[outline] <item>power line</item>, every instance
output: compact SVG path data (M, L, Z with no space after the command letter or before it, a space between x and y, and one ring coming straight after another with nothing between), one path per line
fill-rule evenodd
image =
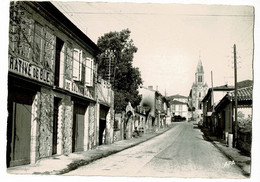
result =
M212 17L216 16L231 17L254 17L254 15L246 14L179 14L161 13L141 13L133 12L135 13L127 12L128 13L120 12L96 12L78 11L68 11L65 13L80 14L90 14L96 15L96 14L113 15L165 15L182 16L214 16Z
M65 6L65 5L60 2L57 2L59 6L63 11L64 12L69 15L68 11L67 10L70 10ZM83 28L81 24L78 19L77 21L73 15L68 16L75 21L73 22L77 22L75 23L83 30L84 30L84 26ZM68 9L66 10L65 11L65 8Z

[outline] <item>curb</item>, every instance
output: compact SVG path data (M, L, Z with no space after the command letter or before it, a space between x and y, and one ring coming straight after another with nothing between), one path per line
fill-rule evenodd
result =
M207 140L211 142L219 151L231 161L235 161L236 166L237 166L241 169L242 173L245 177L250 177L250 173L249 173L243 169L243 166L241 165L235 160L234 159L231 155L228 154L218 146L214 140L210 139L211 138L202 131L204 130L201 130L206 138L207 138Z
M84 159L73 161L72 163L68 164L66 168L57 171L55 170L51 171L39 172L35 172L32 174L43 175L61 175L77 169L77 168L81 167L85 165L87 165L99 159L104 158L117 153L125 150L140 144L145 142L151 139L161 135L162 134L168 131L173 128L173 126L169 126L166 130L161 132L146 139L130 145L118 150L110 151L104 154L100 154L99 156L95 156L93 159L89 160L84 160Z

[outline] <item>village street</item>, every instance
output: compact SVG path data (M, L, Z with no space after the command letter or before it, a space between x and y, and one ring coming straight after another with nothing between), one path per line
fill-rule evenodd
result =
M139 145L102 159L96 161L90 164L70 172L64 175L90 175L123 176L137 176L170 177L199 177L222 178L244 178L239 168L225 157L219 150L212 145L212 143L203 138L203 133L190 122L182 122L178 123L173 123L174 127L168 131L161 135Z

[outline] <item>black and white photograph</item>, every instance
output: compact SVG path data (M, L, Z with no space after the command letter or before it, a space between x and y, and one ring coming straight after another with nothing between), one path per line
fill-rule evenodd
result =
M1 94L2 106L1 119L4 124L2 128L2 171L7 178L19 180L19 175L23 181L36 177L44 181L52 179L57 180L88 180L97 177L104 179L156 181L158 179L167 181L175 179L199 180L212 179L218 180L255 179L257 168L257 155L256 146L258 142L259 115L258 75L259 44L257 30L259 30L259 8L254 1L214 1L182 1L168 0L164 2L158 1L93 1L89 0L75 1L8 1L3 8L6 12L3 17L5 26L3 36L7 40L1 45L4 65L1 70L2 89Z

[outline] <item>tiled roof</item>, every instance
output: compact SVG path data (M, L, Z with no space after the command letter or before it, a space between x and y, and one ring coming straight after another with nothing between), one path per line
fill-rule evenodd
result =
M237 83L237 88L240 88L249 87L253 85L253 81L251 80L243 80L245 81L241 81Z
M183 98L187 99L188 97L178 94L175 95L169 96L166 97L166 98L171 100L175 98Z
M249 87L241 88L237 90L237 97L238 101L241 101L252 100L252 90L253 90L252 86ZM233 91L229 92L228 91L228 95L230 99L234 100L235 96L235 92Z
M170 101L170 104L177 105L187 105L187 103L181 102L177 100L172 100L174 101Z
M225 90L230 90L234 89L234 86L222 85L223 86L219 86L213 87L213 90L222 90L220 91Z

